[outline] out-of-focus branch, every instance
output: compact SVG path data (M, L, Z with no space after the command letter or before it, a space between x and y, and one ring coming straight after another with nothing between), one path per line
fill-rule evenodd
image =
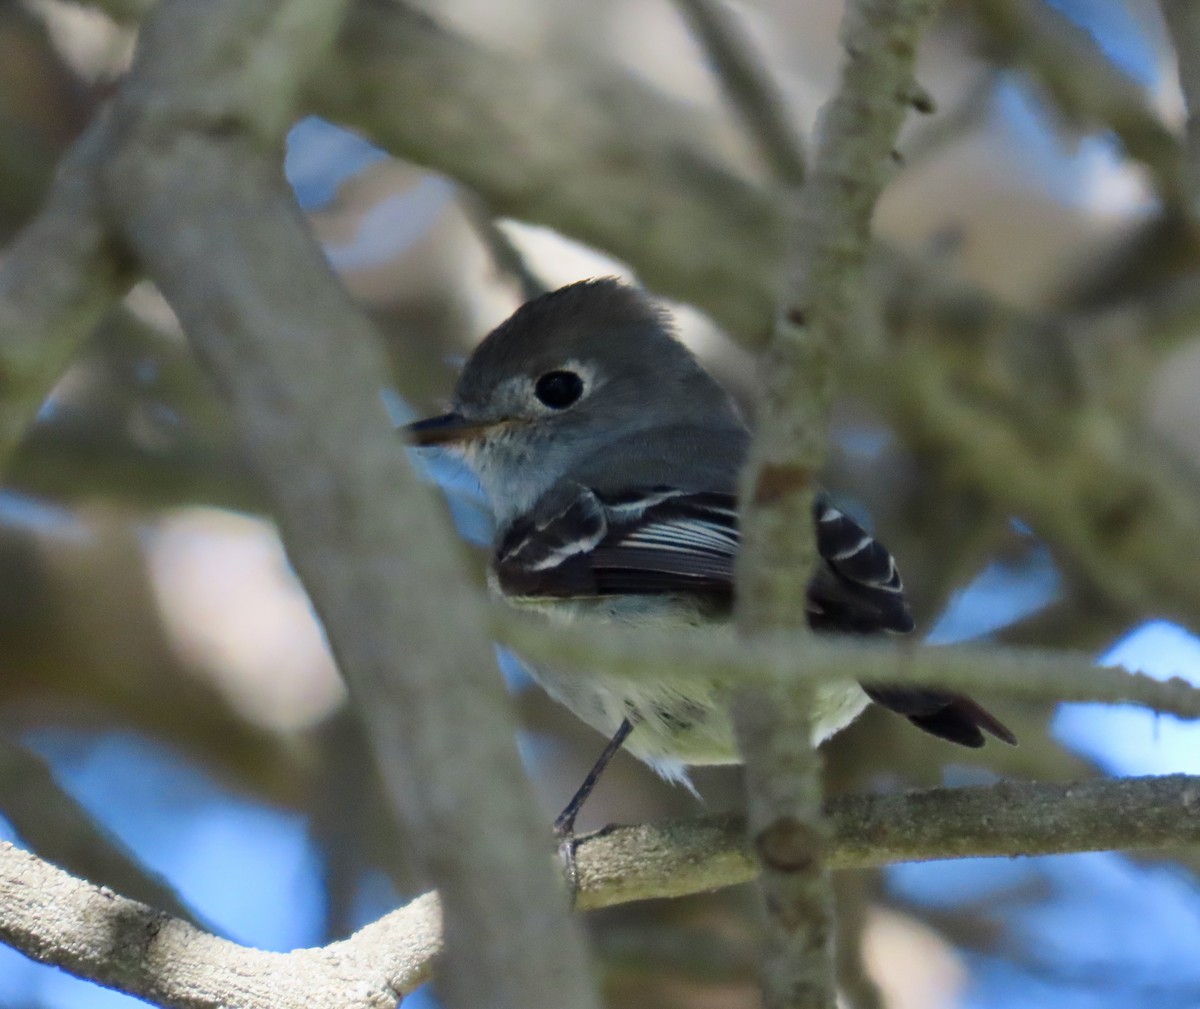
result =
M971 0L969 7L990 40L990 55L999 62L1024 68L1050 93L1055 107L1069 122L1090 130L1098 127L1113 131L1131 157L1149 167L1164 201L1179 205L1184 194L1183 166L1178 143L1149 105L1147 92L1106 57L1087 31L1042 0Z
M1187 208L1193 221L1200 220L1200 8L1186 0L1160 0L1160 6L1175 49L1178 76L1187 112L1183 173L1186 185Z
M196 1009L228 1004L251 1009L390 1009L400 997L428 979L442 943L439 903L434 893L424 895L337 944L283 954L248 949L210 935L128 899L83 882L11 845L0 843L0 939L36 959L163 1006ZM826 807L832 833L826 859L834 870L942 858L1027 856L1116 849L1168 849L1200 843L1200 778L1182 775L1060 785L999 785L834 799ZM733 816L708 816L687 820L607 829L579 840L579 907L598 908L643 899L681 896L752 880L758 863L746 842L745 822Z
M313 111L361 130L399 156L448 174L479 193L493 213L551 226L634 264L649 287L705 307L727 328L761 345L769 331L781 229L776 198L750 184L722 161L706 117L627 77L528 60L481 47L445 30L425 15L392 0L356 0L335 51L314 78L307 98Z
M102 116L79 138L63 162L45 207L11 245L0 262L0 467L5 464L68 361L133 279L125 263L113 247L101 216L94 176L108 127Z
M0 810L15 828L22 839L50 861L91 882L112 888L201 928L208 927L166 881L149 870L116 838L95 821L87 811L59 785L47 764L25 748L0 737Z
M728 100L745 121L753 138L758 144L776 180L785 185L800 185L804 182L805 166L803 142L788 109L786 98L777 81L766 67L763 55L754 44L739 15L725 0L676 0L676 4L693 33L702 44Z
M20 228L28 223L44 203L53 179L54 170L75 135L81 131L95 109L97 94L82 81L55 44L42 13L24 4L0 5L0 48L8 57L0 66L0 90L5 96L5 111L0 123L0 243L9 243Z
M496 221L488 207L474 193L460 192L459 203L498 270L516 284L523 300L532 300L549 291L546 285L533 271L522 253Z
M872 884L878 879L878 874L863 872L842 873L834 877L835 907L836 911L834 949L836 975L839 994L847 1009L887 1009L880 989L869 973L864 958L863 947L869 912L876 895Z
M805 627L807 589L817 558L812 513L815 481L823 464L834 364L841 356L862 299L864 263L870 241L869 225L901 123L917 89L914 77L916 45L936 10L932 0L850 0L840 33L847 59L836 94L822 112L820 144L809 180L791 191L790 243L774 335L761 363L763 392L748 465L741 481L742 545L738 558L736 616L739 630L748 635ZM820 760L811 741L812 713L821 707L810 681L782 677L765 687L735 693L732 711L739 748L746 764L749 833L761 865L768 930L763 962L764 1003L770 1009L835 1005L831 885L824 864L827 830L822 818ZM772 148L779 141L764 136L763 147Z
M747 641L733 641L721 634L692 630L686 636L633 628L600 628L581 621L572 625L569 632L517 615L498 613L493 622L496 638L530 661L549 663L564 674L574 670L582 676L603 672L607 676L628 678L632 683L650 676L678 681L699 680L733 690L739 685L801 680L813 685L856 680L910 686L932 686L1024 700L1091 701L1134 704L1185 718L1200 718L1200 688L1179 677L1161 680L1120 668L1096 666L1089 656L1051 649L953 646L931 647L853 639L839 640L802 634L776 634Z
M119 141L104 165L103 180L113 219L179 318L200 361L228 402L248 459L275 509L288 555L309 592L368 731L388 792L414 848L439 889L446 916L447 951L440 989L448 1005L530 1009L593 1006L581 940L548 859L548 843L517 757L511 712L485 636L482 602L461 569L458 545L442 513L408 467L380 396L386 374L374 332L335 280L302 220L280 171L280 149L299 76L315 64L337 30L341 5L320 0L162 0L143 25L138 55L113 109Z
M977 345L947 331L933 339L924 327L898 332L894 342L857 347L845 375L855 389L876 398L914 449L937 461L958 484L971 487L1008 513L1022 516L1049 545L1065 568L1127 619L1154 613L1200 624L1200 585L1178 561L1182 551L1200 548L1200 514L1193 505L1200 491L1200 474L1180 466L1140 431L1132 411L1111 406L1085 388L1071 358L1077 348L1085 357L1104 353L1097 340L1078 348L1035 324ZM1144 358L1124 362L1124 373L1095 361L1111 381L1135 381L1138 369L1151 364ZM1017 358L1026 349L1042 368L1031 373L1001 364L1006 352Z

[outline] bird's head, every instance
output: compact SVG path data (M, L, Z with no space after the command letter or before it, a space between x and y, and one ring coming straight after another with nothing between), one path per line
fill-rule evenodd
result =
M450 412L409 425L406 432L415 444L444 446L461 454L480 480L498 511L517 511L529 505L582 461L634 435L667 427L741 425L729 396L673 334L667 314L639 291L610 278L572 284L526 303L481 342L466 364L452 396Z

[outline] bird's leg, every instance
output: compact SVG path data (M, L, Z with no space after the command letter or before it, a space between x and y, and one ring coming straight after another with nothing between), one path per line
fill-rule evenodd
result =
M582 783L554 822L553 829L560 842L559 848L572 898L577 890L578 876L576 858L576 840L574 834L574 827L577 816L607 766L618 751L634 727L634 722L627 716L621 723L590 770Z
M573 836L575 820L582 807L597 783L602 773L623 744L634 727L633 721L627 717L622 722L598 758L580 786L554 822L553 829L559 838Z

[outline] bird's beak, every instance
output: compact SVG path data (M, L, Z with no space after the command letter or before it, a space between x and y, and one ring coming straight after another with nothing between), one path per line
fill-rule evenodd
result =
M481 436L492 424L469 420L456 412L442 415L429 418L406 425L402 430L412 443L419 446L428 446L468 442Z

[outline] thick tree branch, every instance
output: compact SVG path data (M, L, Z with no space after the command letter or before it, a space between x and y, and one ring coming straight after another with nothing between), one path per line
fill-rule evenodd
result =
M233 1005L249 1009L383 1009L427 979L442 946L437 896L428 893L337 944L283 954L248 949L204 933L135 902L83 882L10 845L0 843L0 938L25 954L100 983L175 1009L207 1009ZM835 870L941 858L1034 855L1117 849L1166 849L1200 843L1200 778L1183 775L1061 785L1000 784L986 787L837 798L827 805L831 834L826 860ZM636 900L679 896L750 881L758 862L746 845L745 823L733 816L709 816L689 820L607 829L581 839L578 854L580 908L597 908Z
M182 1009L215 1009L222 1006L261 1009L393 1009L400 996L428 978L431 961L441 948L436 900L431 894L396 912L385 931L372 926L347 941L316 950L279 954L241 947L139 903L77 879L6 842L0 845L0 939L34 959L59 966L75 975L164 1006Z
M274 507L288 554L308 590L368 730L391 799L426 870L438 885L446 917L446 968L439 978L448 1005L525 1009L592 1006L581 936L569 918L559 882L544 854L550 846L517 757L511 712L485 636L482 603L460 568L458 546L444 516L412 474L383 407L381 387L386 375L374 332L333 278L280 173L282 139L298 74L313 64L336 30L339 5L315 0L163 1L143 25L138 55L113 109L118 140L105 162L102 179L112 218L177 314L203 367L227 399L249 461Z

